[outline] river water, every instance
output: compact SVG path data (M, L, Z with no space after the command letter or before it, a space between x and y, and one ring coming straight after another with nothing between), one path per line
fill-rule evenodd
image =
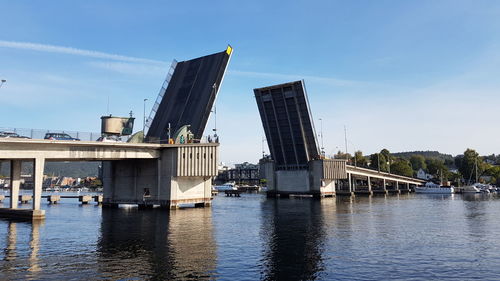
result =
M80 206L76 199L64 199L57 205L43 204L47 217L42 223L0 220L0 280L202 280L206 279L229 280L500 280L500 198L494 195L450 196L429 196L417 194L349 198L342 197L319 200L309 199L270 199L258 194L243 194L240 198L216 196L212 208L188 208L171 211L155 209L151 210L138 210L134 208L104 209L94 204Z

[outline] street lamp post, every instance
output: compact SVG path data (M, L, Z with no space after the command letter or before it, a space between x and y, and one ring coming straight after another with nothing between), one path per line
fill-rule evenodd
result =
M323 137L323 133L322 118L319 118L320 124L320 129L321 145L321 154L324 158L325 157L324 146Z
M378 165L377 163L378 168L378 172L380 172L380 153L377 153L377 157Z
M143 101L143 131L142 129L143 133L143 143L145 140L145 129L146 115L145 110L146 112L146 101L148 101L148 100L146 97Z
M213 111L214 115L214 126L213 130L214 134L214 141L217 142L218 142L217 127L217 110L216 105L217 107L216 101L214 101L214 107ZM216 96L217 90L217 86L215 82L212 86L212 90L215 97Z
M264 143L266 140L265 136L262 136L262 157L264 160L265 156Z

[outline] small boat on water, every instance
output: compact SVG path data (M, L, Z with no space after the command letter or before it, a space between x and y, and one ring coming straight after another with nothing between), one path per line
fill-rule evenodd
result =
M496 188L488 184L477 183L473 185L482 193L491 193L496 192Z
M478 185L481 185L478 183L476 183L468 186L464 186L462 189L462 193L480 193L481 191L481 190Z
M420 187L416 187L415 190L416 193L429 194L453 194L454 192L454 188L452 187L443 186L436 184L432 182L427 182L424 186Z
M219 185L213 186L214 189L218 191L234 190L238 190L238 189L234 182L228 182L221 185Z

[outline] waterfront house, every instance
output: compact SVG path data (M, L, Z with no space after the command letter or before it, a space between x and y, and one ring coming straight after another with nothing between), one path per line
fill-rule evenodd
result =
M433 178L433 176L427 173L421 168L417 171L417 175L416 176L418 179L429 180Z

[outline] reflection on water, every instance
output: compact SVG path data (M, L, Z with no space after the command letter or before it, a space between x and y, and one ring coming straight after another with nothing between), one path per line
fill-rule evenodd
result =
M262 236L267 242L267 246L265 252L265 258L266 262L263 279L270 280L306 280L315 279L319 277L324 269L323 258L323 245L325 238L325 233L324 220L332 218L332 211L336 201L332 199L321 201L307 199L305 200L270 200L262 202L262 212L265 216L262 221Z
M82 206L67 199L56 205L44 205L47 217L44 223L0 220L0 280L246 280L431 280L444 279L467 280L475 279L497 280L500 275L500 226L498 222L499 196L472 195L434 196L414 194L344 197L321 200L305 199L268 199L260 195L243 194L240 198L220 196L214 200L212 208L194 208L171 211L165 210L138 210L133 208L105 209L95 205Z
M165 210L150 210L142 211L135 209L103 209L101 227L101 237L98 244L99 266L99 275L105 278L116 279L141 278L152 277L159 280L166 280L178 278L196 280L208 278L215 270L216 264L216 249L212 232L211 208L201 208L200 209L178 210L170 212Z
M17 227L17 223L13 222L8 222L8 231L7 244L5 250L5 256L4 260L9 261L15 260L16 256L17 258L16 247Z
M25 221L10 220L5 221L8 226L7 233L6 244L4 248L4 258L3 258L1 274L5 274L5 279L17 279L20 272L27 279L37 279L38 275L37 273L41 270L38 256L40 248L40 227L44 223L40 221L27 222ZM29 238L29 249L24 249L23 245L18 245L18 225L26 227L30 229ZM28 250L29 256L24 260L24 253L19 254L17 250L24 251ZM26 272L22 272L22 268L26 268ZM20 241L22 244L24 241Z

